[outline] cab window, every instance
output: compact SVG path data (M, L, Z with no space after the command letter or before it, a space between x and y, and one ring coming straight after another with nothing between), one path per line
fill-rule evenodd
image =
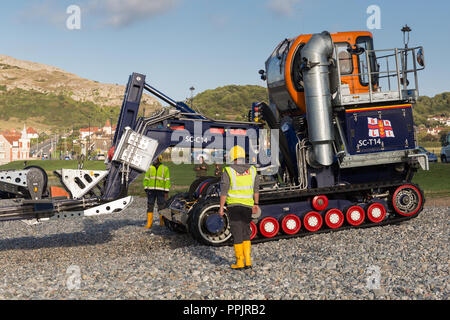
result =
M372 74L371 76L372 85L378 85L378 74L373 74L373 72L378 72L378 66L376 62L376 57L374 52L369 52L368 57L369 55L369 61L367 61L366 50L373 50L373 40L369 37L366 36L362 37L358 37L356 40L356 45L359 47L364 49L364 52L358 55L358 67L360 75L359 78L361 86L368 86L369 82L368 66L370 62L370 70Z
M339 43L335 43L336 47L337 60L338 58L339 60L339 65L340 73L341 75L345 75L352 74L353 72L353 62L351 53L347 50L349 43L345 42L341 42Z
M301 52L305 44L301 43L298 47L297 51L295 54L292 65L292 73L291 75L293 82L294 87L296 91L300 92L304 92L303 74L302 73L301 66L303 62L301 56Z

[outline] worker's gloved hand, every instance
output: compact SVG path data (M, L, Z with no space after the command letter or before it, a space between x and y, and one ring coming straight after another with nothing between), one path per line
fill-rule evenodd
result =
M148 196L149 196L150 190L149 189L145 189L145 191L147 195Z

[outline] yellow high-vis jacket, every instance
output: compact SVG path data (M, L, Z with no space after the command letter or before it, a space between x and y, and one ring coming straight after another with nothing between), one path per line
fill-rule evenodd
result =
M146 190L154 190L169 191L171 186L170 175L169 168L161 163L157 168L152 164L150 168L146 173L143 181L143 185Z
M230 167L228 166L223 169L230 177L230 188L229 188L226 200L227 205L240 204L238 205L250 206L250 207L254 205L254 189L256 174L256 169L254 166L250 166L248 170L240 174Z

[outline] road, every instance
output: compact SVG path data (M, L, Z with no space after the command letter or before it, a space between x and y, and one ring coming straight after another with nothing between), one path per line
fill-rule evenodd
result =
M58 137L53 137L50 139L45 140L37 145L35 144L30 147L30 153L33 155L37 153L38 155L39 153L39 157L42 157L42 154L45 153L50 156L50 151L58 142Z

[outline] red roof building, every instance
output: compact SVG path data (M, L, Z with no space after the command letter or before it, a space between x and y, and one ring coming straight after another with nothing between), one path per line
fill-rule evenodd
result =
M86 128L81 128L79 131L80 135L80 139L82 139L86 138L90 135L91 136L99 131L99 128L97 127L90 127Z
M34 128L30 127L28 129L27 127L26 134L27 132L27 137L30 139L34 139L39 137L39 134L38 133Z
M25 125L22 134L17 134L15 129L12 133L11 131L0 134L0 164L4 164L12 161L21 160L26 160L30 158L30 140L27 136Z

